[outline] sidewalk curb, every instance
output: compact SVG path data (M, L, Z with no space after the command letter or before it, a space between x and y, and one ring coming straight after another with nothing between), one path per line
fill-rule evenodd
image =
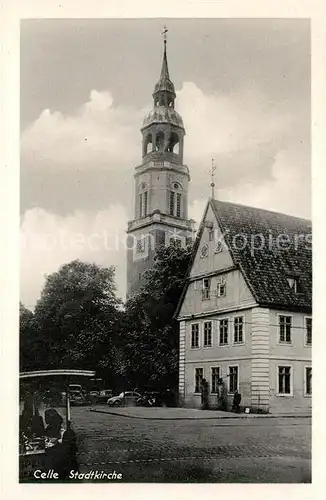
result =
M245 419L249 420L259 418L257 419L266 418L311 418L311 415L274 415L272 414L258 415L244 416L246 415L236 416L221 416L201 417L197 418L191 417L170 417L166 418L162 417L154 417L140 416L121 413L94 409L89 409L90 412L120 416L128 418L138 419L145 420L158 420L162 421L167 420L171 420L175 421L180 420L215 420L219 419L223 420L227 419L230 420Z

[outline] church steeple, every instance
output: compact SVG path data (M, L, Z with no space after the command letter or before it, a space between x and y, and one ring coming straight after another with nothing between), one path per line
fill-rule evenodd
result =
M177 240L178 244L185 246L193 234L193 221L188 219L188 186L190 179L189 170L187 166L183 164L183 151L185 131L181 116L174 108L176 96L174 85L170 78L167 55L166 27L165 29L163 57L160 76L152 94L154 103L152 110L145 116L141 129L142 137L142 162L135 169L134 177L135 181L134 190L135 195L134 218L128 224L127 277L127 289L129 294L137 290L142 280L143 273L153 265L157 249L163 245L168 246L173 241Z
M153 108L144 119L141 131L143 135L143 161L144 163L150 160L157 160L162 161L166 160L179 165L183 165L183 146L185 131L182 118L174 108L176 95L174 85L170 78L168 66L167 53L167 41L165 35L163 58L160 77L155 86L153 94L154 106Z
M166 49L167 41L165 38L164 43L164 52L162 66L160 79L169 79L169 74L168 67Z
M167 49L166 51L167 41L165 37L164 42L164 49L162 65L160 77L159 81L156 83L153 94L154 102L154 107L159 105L174 108L174 101L176 96L173 82L170 79L168 66L167 55Z

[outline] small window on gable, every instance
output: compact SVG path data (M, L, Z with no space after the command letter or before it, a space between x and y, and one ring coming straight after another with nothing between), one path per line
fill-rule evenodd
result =
M215 247L214 253L217 254L221 252L222 252L223 248L222 243L221 241L218 241Z
M209 229L209 234L208 232L209 236L209 241L214 241L214 229Z

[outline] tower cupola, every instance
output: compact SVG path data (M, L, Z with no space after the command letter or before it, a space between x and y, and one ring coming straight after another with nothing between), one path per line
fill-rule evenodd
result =
M185 131L182 118L178 112L174 109L176 96L174 85L170 78L167 57L167 41L165 37L164 44L163 58L160 77L154 88L153 97L154 105L151 111L145 116L141 130L143 137L143 162L154 160L162 161L166 160L176 164L183 164L183 146Z

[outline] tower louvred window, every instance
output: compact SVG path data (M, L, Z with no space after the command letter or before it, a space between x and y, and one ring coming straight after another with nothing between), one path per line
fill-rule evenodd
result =
M174 215L175 205L175 194L172 190L170 193L170 215Z

